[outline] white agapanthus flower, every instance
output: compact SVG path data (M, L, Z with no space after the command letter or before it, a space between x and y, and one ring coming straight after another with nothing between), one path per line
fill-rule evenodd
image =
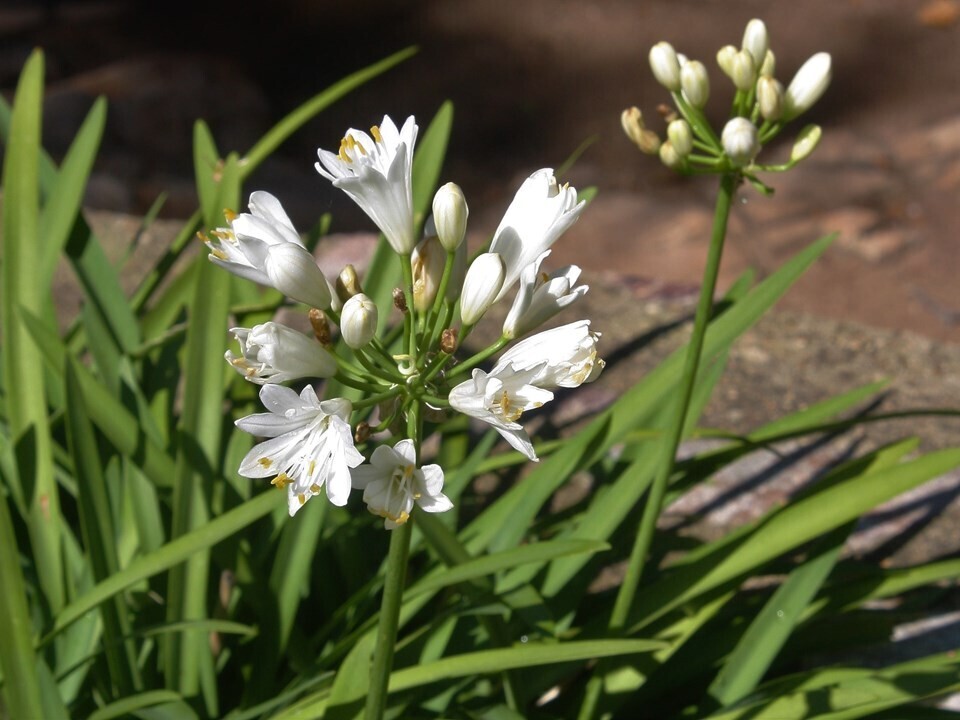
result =
M534 172L520 187L502 219L489 248L489 252L500 254L505 266L504 282L496 300L502 299L518 279L522 271L546 251L578 218L585 204L577 201L577 190L567 185L560 187L552 169L546 168Z
M331 297L327 280L305 247L279 201L270 193L258 191L251 194L248 205L251 212L229 217L229 228L220 228L212 233L214 239L207 240L211 261L238 276L278 290L292 299L317 308L326 308L330 306Z
M267 322L248 329L240 327L230 329L240 344L241 353L238 357L228 350L225 355L227 362L249 381L258 384L280 383L303 378L329 378L337 372L336 359L316 341L284 325L273 322Z
M597 356L597 344L600 334L589 331L590 320L581 320L576 322L541 332L529 337L514 345L501 356L491 374L496 375L511 369L516 372L536 371L527 382L540 388L573 388L596 379L606 363Z
M393 249L398 253L410 254L416 242L414 231L411 176L414 146L418 130L413 116L409 116L399 131L391 118L385 115L380 125L372 127L369 135L361 130L349 129L342 140L337 154L319 148L316 170L355 201L384 234Z
M353 487L364 491L363 498L370 512L383 518L385 528L393 529L407 521L415 503L427 512L444 512L452 508L453 504L442 492L444 475L440 465L432 464L417 468L415 447L412 440L402 439L392 448L385 445L378 446L373 453L369 464L360 465L352 470Z
M520 276L520 287L503 326L503 335L509 338L520 337L541 325L564 308L586 294L588 286L583 285L575 286L580 274L580 268L574 265L568 266L548 275L539 269L543 261L551 251L546 251L523 270Z
M490 424L510 445L533 461L538 459L528 436L522 425L517 422L525 411L538 408L553 399L553 392L530 383L545 369L546 361L541 364L524 370L518 370L511 365L501 363L490 373L474 368L471 379L459 384L450 390L448 400L455 410Z
M271 438L255 446L242 460L238 473L249 478L262 478L275 476L271 484L288 490L288 509L291 517L311 498L325 491L329 501L338 506L346 505L351 487L350 469L363 463L364 457L355 449L349 421L352 406L348 400L339 398L320 401L312 387L308 385L299 395L291 389L279 385L267 384L260 390L260 400L269 412L250 415L235 421L239 428L256 436Z

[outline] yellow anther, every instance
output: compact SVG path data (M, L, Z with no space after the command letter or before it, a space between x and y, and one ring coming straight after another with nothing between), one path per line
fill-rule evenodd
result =
M316 465L316 460L311 460L308 467L308 476L313 476L315 471Z
M309 489L314 495L319 494L321 490L320 486L317 484L312 484Z
M305 504L306 500L306 498L305 494L301 493L297 496L299 502L301 506Z
M512 409L510 399L507 391L504 390L498 404L503 416L507 421L514 422L522 416L523 410L519 408Z
M273 460L268 457L262 457L257 460L258 464L264 468L268 468L272 466Z
M223 209L223 214L228 223L232 223L238 216L236 212L228 208Z
M373 126L370 130L373 137L376 143L382 143L383 141L382 136L380 130L378 126Z
M228 256L220 249L215 248L211 250L210 255L224 261L228 261Z
M279 489L284 489L291 482L291 478L285 473L281 473L272 480L271 479L271 484L275 486Z

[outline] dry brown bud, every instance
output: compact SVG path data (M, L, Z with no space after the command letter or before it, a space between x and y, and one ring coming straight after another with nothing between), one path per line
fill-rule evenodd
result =
M408 310L405 296L403 290L399 287L393 289L392 296L394 305L400 312L405 314Z
M448 354L452 354L457 350L458 334L458 328L449 328L444 330L441 336L440 345L442 352Z
M332 347L332 337L329 322L324 312L316 308L310 308L308 316L315 337L322 346L327 347Z
M359 444L367 441L371 435L370 426L367 422L363 421L357 424L354 437L355 443Z

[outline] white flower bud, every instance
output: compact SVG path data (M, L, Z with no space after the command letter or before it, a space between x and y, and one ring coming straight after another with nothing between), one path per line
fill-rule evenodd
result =
M341 335L345 343L354 350L366 345L376 335L378 320L378 309L374 302L365 294L361 293L352 297L345 302L341 316Z
M660 141L657 135L645 127L641 111L636 107L632 107L623 111L621 115L621 123L627 137L645 154L656 154L659 149Z
M505 274L505 265L501 256L497 253L485 253L478 256L469 267L464 281L460 299L460 309L461 319L464 325L473 325L479 320L495 300L503 285Z
M795 163L804 159L811 154L818 144L821 138L822 132L820 127L816 125L807 125L799 134L795 142L791 152L791 162Z
M741 48L749 52L758 66L764 62L769 45L769 38L766 26L762 20L758 19L752 19L747 23L744 34Z
M460 187L454 183L450 182L441 187L434 197L432 206L434 223L440 242L445 250L453 251L464 241L469 211L464 195Z
M787 88L784 100L784 120L792 119L806 111L821 97L831 80L831 57L828 53L822 52L814 55L808 59L796 74Z
M709 78L705 66L701 62L693 60L681 65L681 83L683 96L693 107L701 109L706 105L709 95Z
M413 292L414 308L418 311L426 311L431 307L437 294L442 277L446 260L446 254L438 237L427 237L416 246L411 256L411 263L413 275Z
M721 140L725 153L735 165L742 167L750 164L760 149L757 129L747 118L737 117L728 121L722 132Z
M749 91L755 85L757 77L757 68L755 60L749 51L740 50L732 57L731 66L731 78L736 88L741 91Z
M680 169L683 165L683 158L676 150L668 139L660 147L659 156L664 165L671 169Z
M768 50L764 58L759 72L761 76L772 77L775 75L776 65L776 60L775 55L772 50Z
M737 48L732 45L727 45L720 49L717 54L717 63L721 69L727 76L732 77L733 63L733 59L738 52Z
M308 251L301 246L291 242L272 245L268 248L264 265L265 272L272 286L288 297L299 302L322 309L330 306L331 297L327 280Z
M783 111L783 102L784 90L782 84L772 77L766 76L761 76L757 83L757 99L759 106L761 116L766 120L775 121L781 118Z
M691 128L688 122L683 119L678 119L673 121L668 125L667 134L675 152L680 156L685 158L693 151L693 137Z
M658 82L672 92L677 92L681 90L680 75L680 63L674 48L668 42L659 42L651 48L649 55L649 61L654 75Z

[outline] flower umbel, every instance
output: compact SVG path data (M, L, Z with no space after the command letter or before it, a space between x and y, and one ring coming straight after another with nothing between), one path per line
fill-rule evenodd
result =
M371 513L383 517L385 529L393 529L407 521L415 503L427 512L444 512L452 508L453 504L442 492L444 474L439 465L433 464L417 468L415 447L412 440L402 439L392 448L382 444L374 450L369 463L352 469L352 487L363 490L363 499Z
M324 487L328 498L334 505L345 505L351 488L350 469L363 463L364 457L355 449L348 421L352 407L350 401L339 398L321 401L311 386L307 385L299 395L291 389L277 385L264 385L260 392L260 399L269 412L250 415L235 422L239 428L256 436L271 438L255 446L241 461L239 474L251 478L275 477L270 483L282 489L287 487L289 515L293 516L309 499L321 493Z

